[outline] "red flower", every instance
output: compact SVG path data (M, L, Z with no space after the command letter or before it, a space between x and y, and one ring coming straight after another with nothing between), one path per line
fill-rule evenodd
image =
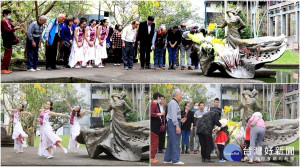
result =
M242 50L243 52L247 51L247 48L245 48Z
M246 53L249 54L250 54L250 53L249 49Z
M261 47L261 46L259 46L258 48L260 51Z

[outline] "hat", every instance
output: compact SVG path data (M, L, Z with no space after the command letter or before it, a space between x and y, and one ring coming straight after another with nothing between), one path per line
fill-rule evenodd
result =
M222 124L226 124L227 125L228 120L224 118L225 119L221 119L219 122Z

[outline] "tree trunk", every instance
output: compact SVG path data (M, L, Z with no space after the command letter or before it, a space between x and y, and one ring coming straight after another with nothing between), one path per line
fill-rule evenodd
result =
M29 130L27 142L28 146L33 147L34 147L34 142L35 136L34 129L36 128L32 128L32 129L30 132Z

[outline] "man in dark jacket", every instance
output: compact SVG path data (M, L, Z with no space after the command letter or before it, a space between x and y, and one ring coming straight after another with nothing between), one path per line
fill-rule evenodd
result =
M221 123L219 121L221 117L221 110L222 109L214 107L216 108L211 108L211 110L202 116L202 118L198 121L197 130L197 134L199 137L200 144L201 146L201 150L202 162L215 162L213 161L212 161L210 156L211 152L213 138L212 140L212 132L215 125L219 126L220 127L224 127L227 125L223 124L221 126Z
M141 70L145 69L143 68L151 69L150 62L150 56L152 40L154 33L155 27L155 23L153 23L154 19L154 17L150 16L149 15L147 21L141 22L139 26L138 35L137 37L138 45L140 45L140 54ZM146 68L145 66L146 64Z

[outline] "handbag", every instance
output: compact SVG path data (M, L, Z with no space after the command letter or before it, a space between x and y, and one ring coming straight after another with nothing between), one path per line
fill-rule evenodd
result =
M164 125L161 125L160 128L160 132L164 132L165 130L165 129Z
M64 47L69 48L71 46L70 42L69 42L65 40L62 42L62 43Z

